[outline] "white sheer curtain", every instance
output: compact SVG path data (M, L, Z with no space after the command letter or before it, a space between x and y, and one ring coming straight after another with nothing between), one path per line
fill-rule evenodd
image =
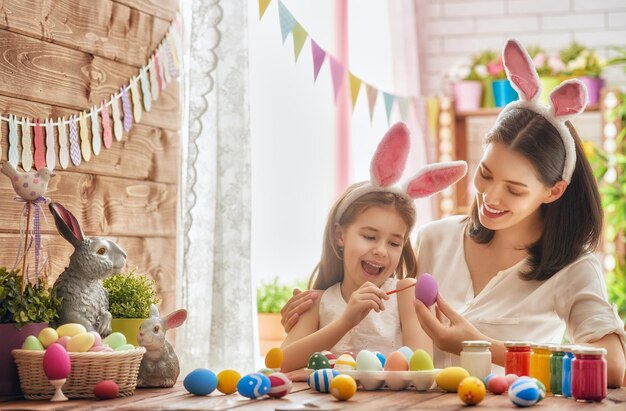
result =
M205 367L218 372L226 367L248 372L254 361L253 323L255 310L250 269L250 132L249 128L247 2L211 0L186 0L181 3L185 29L185 81L183 89L183 123L181 133L181 165L179 203L178 263L181 305L189 311L188 321L177 331L177 352L181 362L181 376L198 367Z

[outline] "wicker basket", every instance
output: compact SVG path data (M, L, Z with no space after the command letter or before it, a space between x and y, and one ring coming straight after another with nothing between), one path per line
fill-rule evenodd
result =
M119 388L119 396L132 396L136 387L138 373L142 357L146 350L142 346L132 350L113 352L89 352L81 353L73 352L69 353L71 362L71 373L62 388L64 394L70 398L94 398L93 389L96 384L103 380L112 380L116 382ZM55 390L43 372L43 359L44 351L37 351L17 349L12 351L18 371L22 391L26 399L48 399L52 397Z

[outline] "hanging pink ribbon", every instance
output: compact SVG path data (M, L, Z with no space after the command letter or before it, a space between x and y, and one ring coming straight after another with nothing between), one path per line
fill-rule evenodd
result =
M35 276L35 284L38 285L39 273L39 268L41 253L41 215L45 215L41 208L41 204L47 204L48 199L44 197L39 197L31 202L27 201L20 197L16 197L15 201L24 203L23 210L23 215L25 219L29 217L28 209L32 203L34 209L33 226L29 233L22 232L21 238L28 236L28 240L29 244L26 249L26 254L30 250L33 239L35 244L35 268L34 272ZM24 274L27 282L30 282L29 268L27 267Z
M36 119L34 129L34 142L35 150L34 161L36 170L40 170L42 168L46 166L45 149L44 143L43 130L39 119Z
M107 104L103 101L101 105L101 112L103 132L103 141L104 145L107 149L111 147L112 141L112 134L109 113Z

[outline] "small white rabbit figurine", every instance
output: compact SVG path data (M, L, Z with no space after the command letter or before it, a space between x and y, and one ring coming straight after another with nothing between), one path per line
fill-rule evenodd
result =
M147 350L142 359L138 375L137 387L172 387L177 381L180 370L178 358L171 345L165 338L165 333L169 329L178 327L183 324L187 317L187 311L184 309L177 310L164 317L160 316L157 306L152 303L150 311L150 317L141 324L137 338L139 345L145 347Z

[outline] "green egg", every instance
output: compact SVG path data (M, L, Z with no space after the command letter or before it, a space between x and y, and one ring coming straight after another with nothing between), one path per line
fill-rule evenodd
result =
M125 338L124 334L118 332L114 332L105 338L102 342L107 345L114 349L114 350L123 345L127 343L126 336Z
M330 363L326 357L326 356L320 353L321 352L316 352L310 357L308 361L307 368L316 370L319 369L331 368Z
M131 344L124 344L120 346L119 345L116 349L115 347L115 351L120 351L133 350L135 347Z
M30 335L25 340L21 348L27 350L39 351L43 351L44 349L43 345L42 344L36 336Z
M421 349L417 349L413 354L410 360L409 369L412 371L433 370L434 368L433 361L429 354L425 351Z

